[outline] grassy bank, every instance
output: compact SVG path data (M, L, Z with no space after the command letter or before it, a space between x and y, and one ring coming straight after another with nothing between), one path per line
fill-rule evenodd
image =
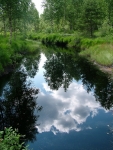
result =
M68 47L76 47L78 45L80 46L81 50L89 47L92 46L99 44L108 43L112 43L113 41L113 37L109 36L111 37L102 37L94 38L90 38L82 37L84 36L79 33L71 34L59 34L61 33L45 34L41 33L37 34L33 33L35 34L31 34L27 37L30 39L35 40L39 40L43 43L45 44L60 45L64 45Z
M77 43L79 39L78 36L77 36L74 34L62 34L58 33L60 34L56 33L52 33L54 34L30 34L28 38L34 40L39 40L44 44L49 45L49 44L53 45L62 46L72 47L77 46Z
M83 37L80 33L70 34L60 34L56 33L52 34L45 34L39 33L41 34L32 33L34 34L30 34L29 33L28 40L26 40L21 37L16 38L14 41L13 39L11 45L8 38L4 38L4 37L0 35L0 74L6 69L7 71L7 67L11 66L15 66L15 64L19 62L23 57L25 55L36 52L38 48L38 44L37 41L39 41L47 45L54 45L66 47L72 47L78 52L80 56L87 58L87 59L96 63L100 65L107 66L111 67L113 64L113 37L111 36L102 37L94 38L89 38Z
M108 43L104 44L97 44L99 45L92 46L85 50L80 52L80 56L88 57L86 58L101 65L108 66L109 66L109 67L113 65L113 44L109 44Z
M113 64L113 37L111 36L102 37L92 38L88 38L84 37L77 33L75 34L64 34L66 35L61 34L57 34L53 33L55 34L35 34L29 35L29 38L33 40L39 40L44 44L51 45L63 46L70 47L74 47L76 51L79 51L80 56L82 56L90 60L91 61L95 62L100 65L107 66L112 66Z
M9 40L9 39L2 36L0 36L0 74L2 74L5 70L6 68L6 71L8 66L8 69L11 65L12 66L14 67L16 63L17 63L22 59L24 55L32 53L34 53L38 48L37 42L23 39L20 37L16 38L18 39L12 40L12 42L10 45Z

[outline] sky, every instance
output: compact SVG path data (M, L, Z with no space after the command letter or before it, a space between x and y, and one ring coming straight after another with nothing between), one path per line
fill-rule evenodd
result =
M63 87L61 87L57 90L51 90L46 81L44 75L45 71L44 67L43 67L47 59L46 58L44 54L41 54L40 64L39 65L39 69L36 75L33 79L30 79L34 85L34 87L39 88L40 90L37 101L38 105L43 107L42 111L40 112L39 113L40 117L38 119L37 124L41 124L38 128L38 132L40 133L52 131L55 135L58 133L68 133L73 130L77 131L78 132L82 130L83 130L82 125L83 124L89 119L87 118L91 118L91 122L93 117L94 118L99 114L100 110L105 110L102 112L108 112L103 108L101 107L100 103L96 101L93 92L87 93L82 84L82 81L81 83L73 80L73 81L69 86L67 92L65 92ZM85 128L90 130L94 127L89 125L91 124L87 122Z
M32 1L35 5L40 15L41 14L43 13L43 9L41 5L42 5L42 1L44 0L32 0Z

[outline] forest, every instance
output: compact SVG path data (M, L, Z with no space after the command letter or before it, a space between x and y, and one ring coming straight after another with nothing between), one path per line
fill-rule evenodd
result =
M43 0L42 5L44 12L40 15L34 4L31 0L0 0L0 77L10 72L15 69L18 64L22 59L26 55L30 55L39 52L40 43L47 45L62 46L72 48L76 51L81 58L85 57L86 58L99 66L108 67L112 70L110 71L113 72L113 26L113 0ZM49 68L45 75L45 79L49 82L48 74L49 70L56 79L58 78L54 69L49 66L54 63L50 60L46 62L44 67ZM9 137L8 137L2 142L3 133L4 132L0 131L0 143L1 145L0 150L5 148L9 149L11 145L8 141ZM11 135L11 139L15 139L19 145L19 141L20 135L16 134L11 128L5 129L10 137L10 133L15 133ZM84 63L82 71L76 65L76 72L73 74L79 77L84 69L86 65L88 69L88 75L91 74L91 68L88 68L88 64ZM32 99L31 95L27 93L32 94L36 91L28 91L24 88L24 94L30 97L28 104L31 102L32 107L35 103L31 101ZM66 61L72 68L75 65L69 57ZM15 81L18 86L21 82L17 80L19 74L17 71L16 78L11 83L12 86L14 81ZM57 61L58 66L62 67L63 65L62 61ZM22 77L23 88L25 84L25 76ZM17 150L22 148L22 145L15 146ZM111 83L109 83L109 87L107 90L111 89ZM54 87L52 83L50 86L57 89L57 86ZM12 101L13 95L9 94L10 97ZM34 123L35 119L31 116L30 118L33 118L32 122ZM30 74L35 73L30 69ZM100 93L101 87L96 92ZM110 103L106 103L106 107L108 107ZM30 138L34 135L29 134ZM69 67L69 68L66 69L75 70ZM22 96L22 91L19 96ZM72 80L71 76L69 80ZM101 81L101 78L97 79ZM104 97L101 94L100 97ZM57 85L56 83L61 83L57 82L54 84ZM91 78L94 74L93 72ZM35 130L33 129L33 130L35 134ZM63 57L62 55L59 57ZM11 90L15 90L15 86L14 89ZM31 107L28 109L32 109ZM37 68L37 61L36 66ZM66 54L65 57L66 60ZM109 93L108 92L103 93Z
M111 0L46 0L43 2L44 12L41 16L40 21L41 26L40 31L49 33L52 32L75 33L77 31L81 32L81 33L91 37L94 36L104 36L111 33L113 24L113 1ZM46 28L45 26L46 24ZM97 32L98 30L98 34Z
M75 31L81 32L86 35L91 37L94 36L104 36L111 33L113 24L113 1L111 0L58 0L44 0L42 4L43 9L44 7L44 13L39 16L38 10L35 7L31 0L14 0L16 1L10 0L11 1L5 0L1 0L0 5L0 29L1 33L4 32L5 37L8 31L10 34L10 36L15 35L18 31L25 35L25 32L32 31L48 33L69 33L71 34L77 32Z
M80 55L87 57L92 61L96 61L99 65L111 66L113 63L113 51L112 53L113 45L112 46L113 38L113 0L43 0L42 5L44 9L44 13L40 15L34 4L31 0L0 0L0 69L2 73L6 71L4 69L13 64L13 65L20 60L23 54L28 53L34 53L37 49L37 41L40 41L45 44L51 44L62 45L70 47L75 47L76 49L80 49ZM101 57L103 53L103 58Z

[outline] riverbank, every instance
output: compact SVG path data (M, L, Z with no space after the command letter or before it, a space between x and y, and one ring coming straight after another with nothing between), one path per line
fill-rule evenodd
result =
M38 45L36 41L26 40L21 37L17 37L14 41L13 39L10 45L9 40L9 39L1 35L0 36L0 76L6 74L7 74L12 71L24 56L30 54L35 53L38 49Z
M36 40L40 40L43 44L50 45L54 45L68 47L72 47L77 51L80 56L84 57L95 64L95 65L99 66L99 68L103 71L108 72L111 74L113 71L113 37L111 36L101 37L91 38L87 38L80 35L74 34L59 34L53 33L55 34L31 34L29 35L29 39Z
M88 38L84 37L79 34L60 34L56 33L52 34L45 34L39 33L41 34L31 34L28 36L28 40L21 38L23 37L17 37L14 41L13 39L11 44L9 43L9 39L2 36L0 36L0 75L7 74L12 71L22 58L26 55L31 54L38 51L38 45L37 41L39 41L43 44L50 45L54 45L62 47L74 48L74 49L81 57L85 57L87 59L92 62L99 67L102 71L107 72L111 74L113 73L113 37L109 36L111 37L105 36L107 37Z

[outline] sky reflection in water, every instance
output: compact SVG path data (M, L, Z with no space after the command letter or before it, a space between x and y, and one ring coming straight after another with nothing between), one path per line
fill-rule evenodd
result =
M43 75L44 71L43 65L46 60L46 58L43 53L42 55L41 53L41 59L39 67L39 71L33 79L33 84L40 89L40 93L39 93L37 101L39 105L43 107L43 109L40 113L40 116L37 122L41 124L38 127L39 135L37 135L37 141L32 144L30 142L30 147L34 148L34 150L39 149L43 149L47 150L52 149L64 149L83 150L81 149L89 150L93 150L97 149L100 150L102 149L109 150L113 149L111 147L110 139L111 141L111 135L109 135L109 129L108 125L112 125L112 112L108 111L107 111L102 107L101 107L100 103L96 101L94 95L93 97L93 92L87 93L87 92L84 88L81 81L76 82L78 81L73 80L66 93L62 87L57 90L51 90L47 83L46 83ZM59 143L62 142L61 144Z

